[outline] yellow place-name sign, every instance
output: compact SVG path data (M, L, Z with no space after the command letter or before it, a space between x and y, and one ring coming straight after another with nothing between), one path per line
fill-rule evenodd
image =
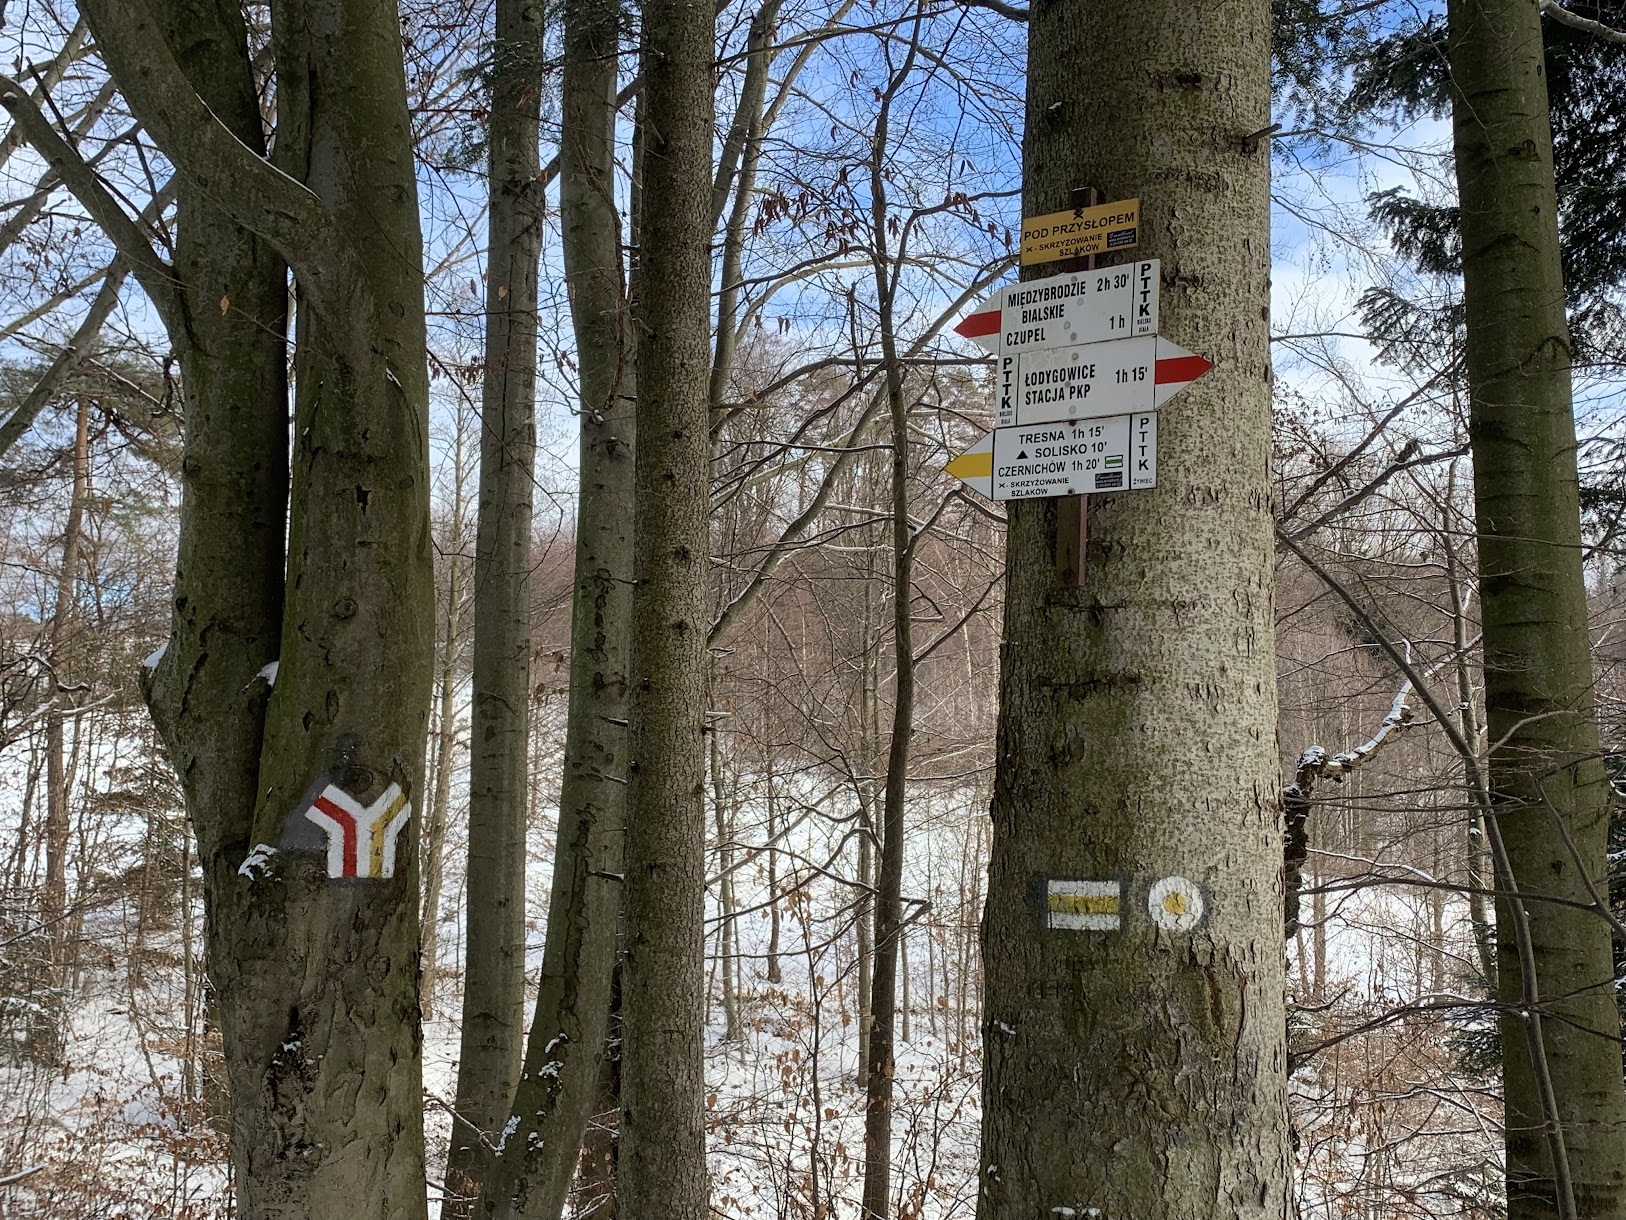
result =
M1139 242L1140 202L1137 198L1088 207L1070 209L1023 219L1020 261L1023 266L1097 254L1134 247Z

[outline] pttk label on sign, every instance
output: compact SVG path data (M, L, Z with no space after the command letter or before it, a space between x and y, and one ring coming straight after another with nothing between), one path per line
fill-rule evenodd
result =
M1090 207L1076 208L1023 219L1020 260L1023 266L1131 248L1138 244L1140 217L1140 199L1131 199Z
M997 501L1151 488L1156 486L1156 413L1148 412L1043 426L996 429L992 452L991 497Z
M1015 423L1017 418L1018 358L1012 354L998 357L996 376L996 404L995 421L996 427Z

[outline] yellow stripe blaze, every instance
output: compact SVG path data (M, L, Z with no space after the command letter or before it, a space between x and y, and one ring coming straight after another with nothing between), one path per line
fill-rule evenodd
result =
M369 850L370 866L369 876L382 876L383 857L385 838L388 827L396 815L406 803L406 795L400 792L381 818L374 822L371 829Z
M958 478L965 479L984 477L991 477L994 463L992 451L963 454L949 462L945 468L948 473Z
M1091 895L1049 894L1048 899L1048 910L1052 913L1109 915L1117 915L1120 911L1120 899L1118 895Z

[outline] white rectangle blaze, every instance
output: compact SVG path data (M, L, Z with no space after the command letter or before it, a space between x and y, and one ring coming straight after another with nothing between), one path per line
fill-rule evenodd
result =
M1047 881L1046 927L1055 930L1114 931L1122 926L1122 882L1115 880L1052 880Z

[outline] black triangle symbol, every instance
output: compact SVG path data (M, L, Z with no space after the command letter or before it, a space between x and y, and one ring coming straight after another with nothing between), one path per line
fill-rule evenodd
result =
M1017 455L1017 460L1028 459L1028 455L1024 450Z

